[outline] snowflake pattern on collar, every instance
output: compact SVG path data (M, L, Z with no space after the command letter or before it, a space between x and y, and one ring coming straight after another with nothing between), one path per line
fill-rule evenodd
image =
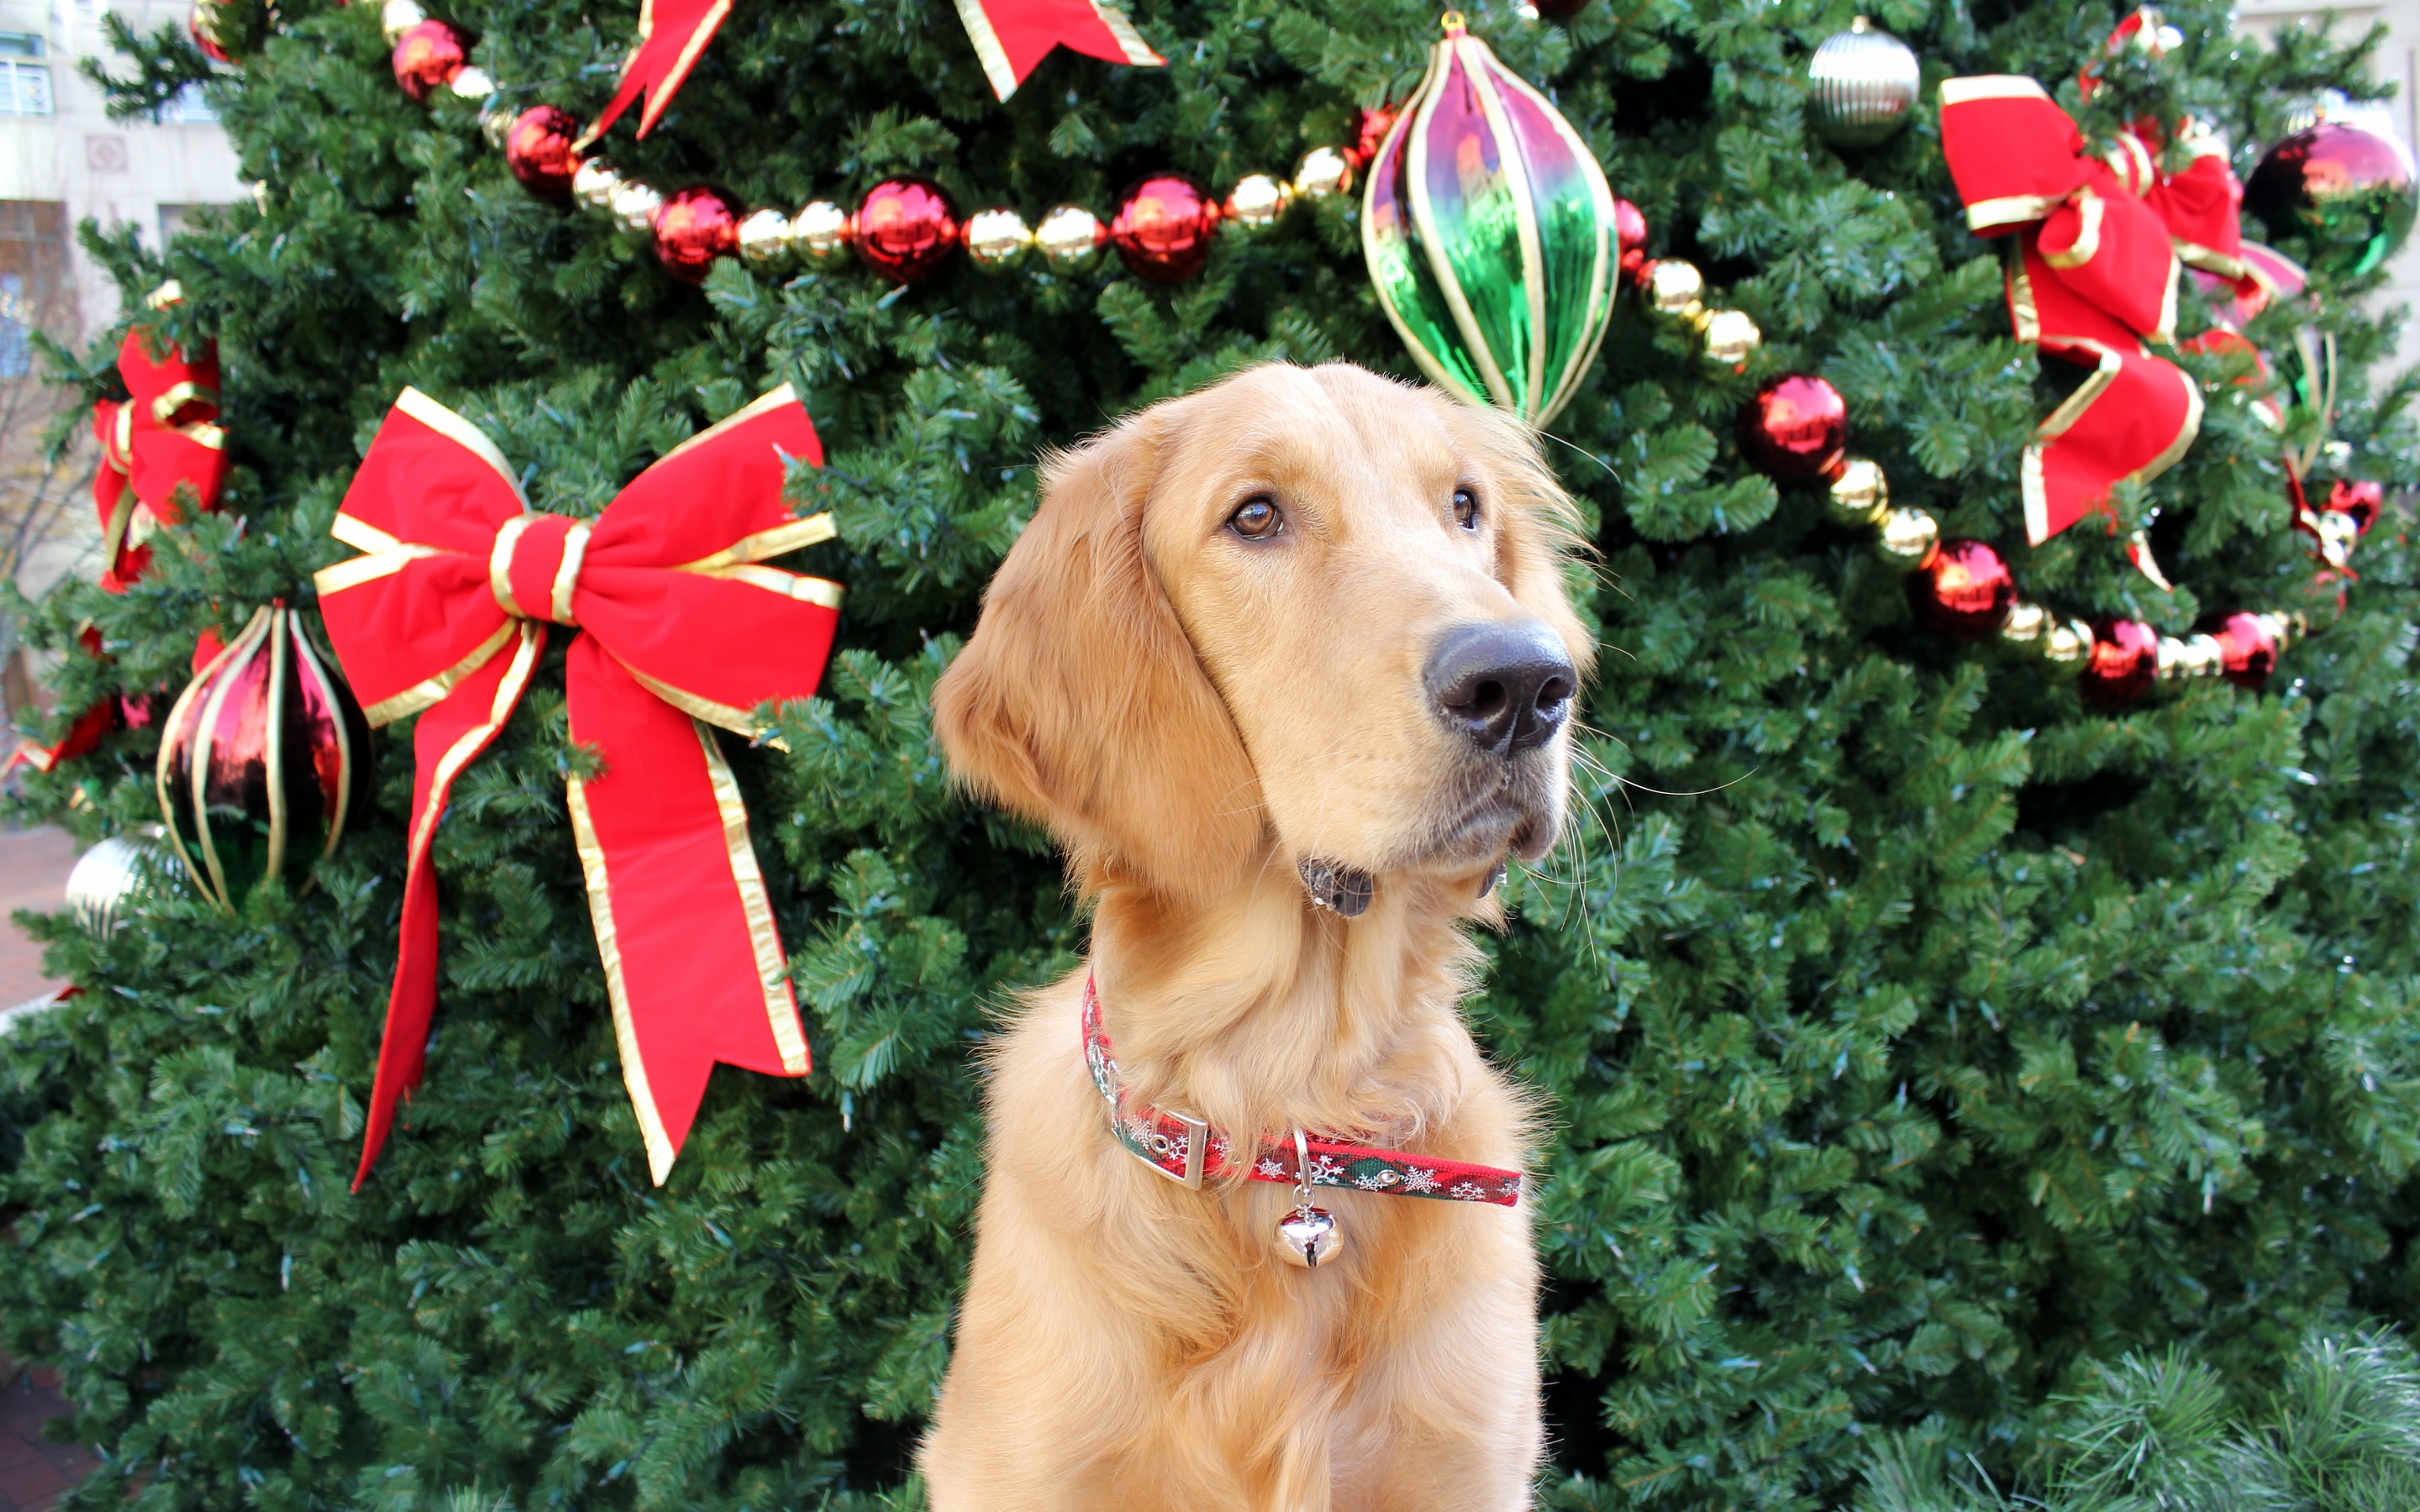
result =
M1083 1050L1089 1073L1109 1111L1112 1133L1125 1149L1164 1175L1184 1181L1198 1157L1204 1178L1237 1174L1227 1134L1126 1099L1105 1029L1095 982L1088 976L1082 1006ZM1310 1134L1311 1185L1512 1207L1518 1205L1525 1184L1521 1172L1365 1146L1324 1135ZM1292 1138L1279 1136L1261 1141L1252 1161L1239 1172L1249 1180L1294 1184L1298 1166ZM1204 1145L1197 1158L1194 1140Z

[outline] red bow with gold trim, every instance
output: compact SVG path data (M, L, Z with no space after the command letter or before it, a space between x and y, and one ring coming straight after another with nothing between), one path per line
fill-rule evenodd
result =
M374 1165L400 1101L419 1084L435 1001L438 923L430 845L453 780L496 737L530 682L551 624L578 627L566 658L570 737L602 755L602 773L567 779L567 800L625 1072L656 1182L665 1180L718 1061L772 1074L806 1075L811 1064L738 789L707 725L762 738L758 705L814 693L838 621L839 586L760 563L834 534L829 515L797 520L782 501L788 461L823 462L819 439L786 384L667 455L624 489L593 522L531 511L504 455L477 427L413 389L399 395L350 486L331 533L367 553L318 573L321 610L340 660L373 726L420 713L399 954L356 1187Z
M173 344L155 361L141 331L130 331L121 343L116 366L132 396L127 401L101 401L95 406L94 429L101 450L92 492L103 538L101 589L122 594L149 563L148 536L161 525L181 521L179 485L190 486L194 506L203 513L216 509L226 471L224 432L218 424L220 377L215 342L204 341L190 359ZM22 762L40 772L87 753L130 717L113 697L91 705L52 746L23 740L0 770ZM173 280L147 296L147 304L155 311L180 301L180 290ZM100 632L86 625L78 640L94 656L104 656Z
M1004 102L1055 45L1107 61L1162 67L1166 62L1142 39L1123 9L1107 0L956 0L957 8L997 98ZM583 147L600 138L632 103L645 97L637 136L648 134L730 11L732 0L643 0L638 42L625 62L617 92L580 141Z
M2180 259L2232 279L2246 277L2235 213L2242 193L2215 139L2196 133L2180 139L2192 163L2175 176L2160 173L2152 145L2139 130L2122 133L2105 159L2092 155L2075 123L2031 77L2002 75L1949 79L1941 87L1943 148L1972 228L1980 236L2019 235L2008 275L2009 303L2017 338L2096 369L2072 395L2041 423L2023 462L2028 537L2037 545L2105 503L2114 486L2154 477L2180 459L2197 433L2203 403L2195 380L2145 344L2173 344Z

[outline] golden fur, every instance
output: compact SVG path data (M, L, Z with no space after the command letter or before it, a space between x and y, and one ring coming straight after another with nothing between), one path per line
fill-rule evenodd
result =
M1479 887L1505 852L1541 856L1561 824L1568 734L1491 767L1438 719L1421 683L1427 653L1444 628L1479 620L1543 620L1585 671L1590 647L1559 586L1571 511L1523 428L1500 417L1341 364L1261 367L1139 414L1046 466L1044 502L990 586L977 632L936 689L936 728L962 780L1051 828L1095 910L1091 964L1126 1084L1140 1097L1248 1138L1302 1128L1500 1167L1523 1165L1528 1134L1522 1095L1480 1056L1456 1010L1477 961L1462 922L1497 918ZM1114 1142L1079 1052L1081 970L1024 1002L990 1058L988 1176L953 1362L921 1459L934 1512L1501 1512L1525 1505L1542 1445L1529 1210L1322 1190L1348 1245L1342 1259L1311 1272L1284 1264L1271 1239L1292 1188L1242 1180L1193 1191L1154 1174ZM1311 906L1295 868L1307 856L1367 871L1377 882L1369 912L1349 920ZM1224 522L1254 494L1280 503L1291 533L1282 543L1240 541ZM1451 499L1459 486L1481 501L1478 532L1457 527Z

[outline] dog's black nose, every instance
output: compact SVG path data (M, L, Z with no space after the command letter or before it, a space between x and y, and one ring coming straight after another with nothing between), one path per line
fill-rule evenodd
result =
M1471 623L1447 631L1435 647L1425 671L1426 687L1441 715L1485 751L1506 756L1534 748L1549 739L1565 722L1577 684L1576 671L1559 637L1539 620Z

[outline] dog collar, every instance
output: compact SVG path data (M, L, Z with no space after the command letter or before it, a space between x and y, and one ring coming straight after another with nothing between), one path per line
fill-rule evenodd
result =
M1524 1188L1521 1172L1380 1149L1318 1134L1264 1139L1242 1174L1249 1180L1508 1206L1516 1206ZM1096 983L1088 973L1082 1006L1083 1048L1091 1077L1109 1108L1112 1131L1122 1146L1156 1172L1191 1188L1200 1188L1205 1176L1227 1176L1236 1172L1231 1138L1200 1119L1131 1101L1120 1086L1118 1067L1105 1031Z

